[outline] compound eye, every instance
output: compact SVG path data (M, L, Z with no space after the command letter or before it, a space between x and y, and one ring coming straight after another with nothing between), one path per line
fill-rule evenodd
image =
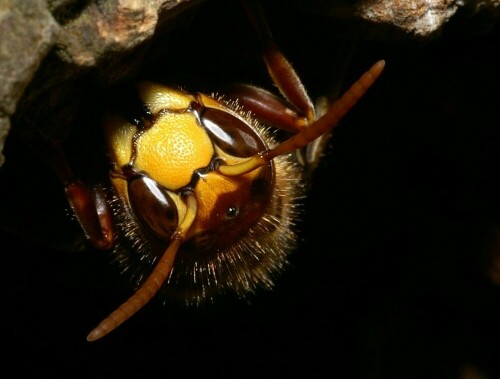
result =
M216 109L210 108L206 108L202 115L201 120L203 126L204 126L213 142L226 153L238 157L249 157L265 149L265 146L260 137L250 126L230 113Z
M178 225L178 214L176 206L174 202L166 190L155 181L147 176L141 176L132 180L128 183L128 191L131 208L141 224L155 236L167 243Z

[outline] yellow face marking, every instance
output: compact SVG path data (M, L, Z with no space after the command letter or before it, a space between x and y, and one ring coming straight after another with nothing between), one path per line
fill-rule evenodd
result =
M217 173L212 172L200 179L196 186L196 194L199 200L199 202L202 206L198 210L198 220L202 223L210 219L213 215L214 210L217 212L215 205L220 196L229 193L236 192L240 184L239 182L227 177L224 177Z
M209 165L214 152L212 142L203 128L197 124L193 115L188 113L176 114L166 113L158 119L154 126L141 135L138 141L137 159L134 164L138 170L145 171L149 176L167 189L176 190L188 184L195 170Z
M121 118L117 116L108 116L104 121L104 129L105 137L111 157L112 162L116 164L117 168L119 168L129 163L132 152L132 140L133 136L136 131L136 127L126 122Z
M250 185L252 181L259 173L261 169L257 169L250 173L240 176L236 178L223 176L216 172L211 172L200 178L195 187L195 193L198 200L198 205L197 217L191 229L190 235L211 229L216 229L225 222L227 212L230 206L239 208L250 200Z
M205 107L219 109L229 113L234 113L226 106L217 100L211 97L204 94L198 93L198 97L201 102Z
M160 85L155 83L145 82L140 82L137 87L139 94L145 105L149 107L150 111L154 114L163 109L178 110L187 109L191 103L196 99L192 96L182 91Z

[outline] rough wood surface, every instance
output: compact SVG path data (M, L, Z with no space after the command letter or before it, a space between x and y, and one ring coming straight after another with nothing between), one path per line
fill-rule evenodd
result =
M112 0L105 2L66 0L38 0L29 2L2 0L0 4L0 86L0 166L3 162L2 148L11 125L11 119L26 88L31 83L28 93L24 93L25 103L23 110L45 106L46 98L53 102L50 106L67 115L72 114L66 96L78 96L67 85L84 76L93 68L99 67L110 84L128 76L135 67L133 63L126 66L122 65L118 71L110 61L136 49L153 38L159 29L171 27L183 12L198 5L202 0ZM373 38L390 42L401 39L431 39L439 35L447 22L459 12L472 23L486 31L499 20L500 0L362 0L358 1L332 0L282 2L282 7L294 8L308 14L320 15L348 25L350 32L360 34L362 38ZM55 122L62 121L63 117L56 117ZM65 100L65 105L57 104Z

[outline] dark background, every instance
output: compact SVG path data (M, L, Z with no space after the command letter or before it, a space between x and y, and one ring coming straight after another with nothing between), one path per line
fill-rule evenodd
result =
M300 246L291 257L292 266L277 282L275 291L259 293L247 302L224 301L195 310L172 309L152 303L110 335L96 343L85 342L86 335L94 325L131 294L106 253L90 249L72 252L46 247L39 240L53 246L70 245L78 229L68 217L63 196L52 173L8 139L5 165L0 172L3 223L16 229L22 236L1 231L4 345L3 360L17 372L56 377L229 377L294 376L349 378L481 378L464 375L472 367L484 373L486 378L500 378L500 290L486 274L493 242L500 231L500 148L500 66L498 26L489 33L479 33L459 16L447 25L442 36L428 43L359 40L343 82L350 83L379 58L388 62L382 77L335 132L322 163L314 175L299 228ZM190 89L211 89L234 80L249 81L269 87L265 71L255 53L257 47L242 12L229 3L208 3L190 18L186 27L165 36L166 51L154 47L140 75L166 82L178 82ZM325 90L325 83L336 78L331 66L343 29L332 29L332 21L272 6L268 15L276 40L290 58L313 97Z

